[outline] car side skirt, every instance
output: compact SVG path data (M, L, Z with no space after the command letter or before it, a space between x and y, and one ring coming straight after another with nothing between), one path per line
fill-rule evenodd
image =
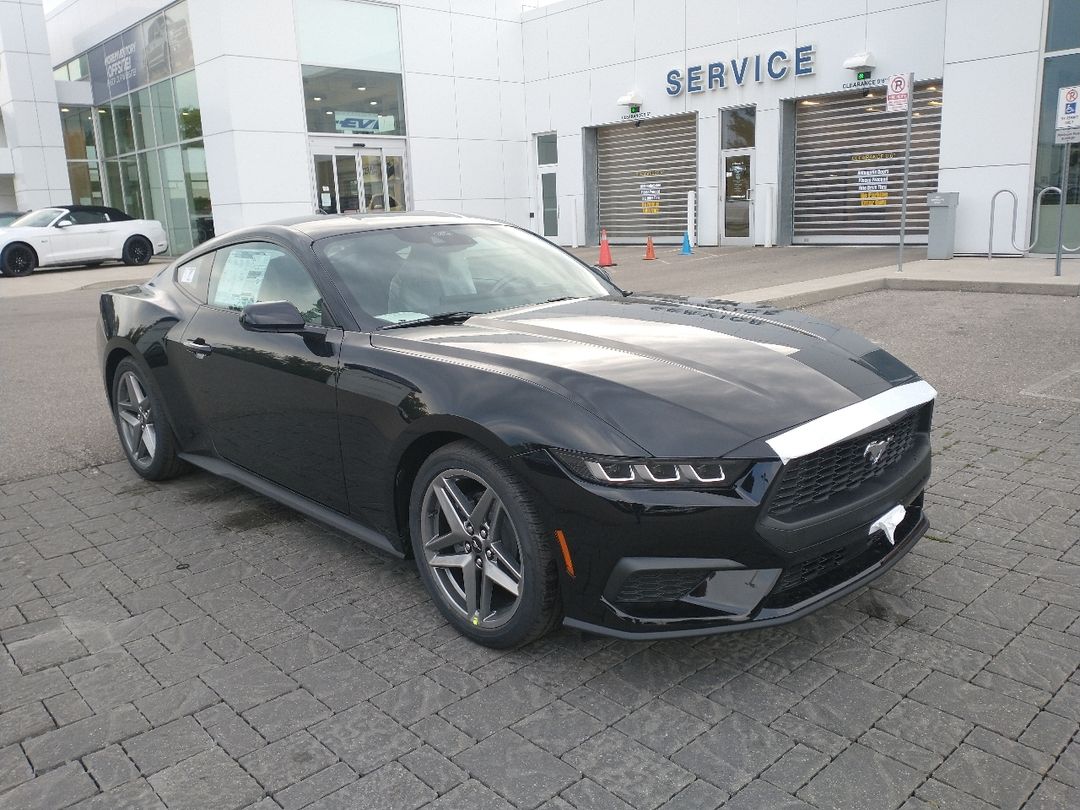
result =
M188 453L179 453L179 458L210 473L229 479L318 521L360 540L398 559L404 559L404 553L382 534L359 523L337 512L221 459Z

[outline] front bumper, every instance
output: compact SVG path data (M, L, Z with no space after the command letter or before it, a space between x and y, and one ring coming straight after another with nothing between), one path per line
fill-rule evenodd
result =
M666 622L632 616L606 603L612 611L627 627L614 627L611 623L599 624L568 616L563 620L566 626L597 634L626 639L648 640L719 634L753 628L770 627L795 621L868 584L884 574L903 557L928 530L929 522L920 508L906 536L897 539L896 545L890 548L867 567L848 577L819 591L808 593L806 598L784 607L768 607L768 596L748 613L727 619L704 620L697 627L675 626L675 622Z
M751 493L726 494L695 491L619 490L588 485L569 477L543 450L517 458L553 530L561 529L574 565L575 577L560 565L565 625L593 633L629 639L653 639L708 635L792 622L873 581L894 566L930 527L923 511L923 493L930 476L930 454L927 440L888 482L874 488L793 534L806 540L801 546L766 513L779 463L759 462L750 473L756 481ZM891 545L881 532L870 534L872 523L898 504L907 510Z

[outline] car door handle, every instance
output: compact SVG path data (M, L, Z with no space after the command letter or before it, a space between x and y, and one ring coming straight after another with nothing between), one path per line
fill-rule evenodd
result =
M188 350L198 357L203 357L209 354L213 351L213 347L205 342L201 337L196 339L183 340L183 346Z

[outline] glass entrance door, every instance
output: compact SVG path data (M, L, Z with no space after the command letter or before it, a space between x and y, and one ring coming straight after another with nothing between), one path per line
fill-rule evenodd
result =
M404 170L404 149L392 148L338 148L331 152L317 152L313 153L315 194L315 209L322 213L330 214L384 211L403 211L407 209Z
M539 176L539 182L541 197L541 235L554 239L558 237L558 214L556 172L553 166L551 170L542 170Z
M726 244L752 244L753 228L753 150L743 150L736 152L723 152L722 157L722 178L723 182L722 197L723 206L722 217L722 241Z

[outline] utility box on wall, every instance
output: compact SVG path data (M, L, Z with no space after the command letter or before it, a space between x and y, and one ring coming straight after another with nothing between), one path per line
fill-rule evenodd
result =
M929 224L927 258L940 260L953 258L954 252L956 221L956 210L959 196L959 192L935 192L927 195L927 204L929 211Z

